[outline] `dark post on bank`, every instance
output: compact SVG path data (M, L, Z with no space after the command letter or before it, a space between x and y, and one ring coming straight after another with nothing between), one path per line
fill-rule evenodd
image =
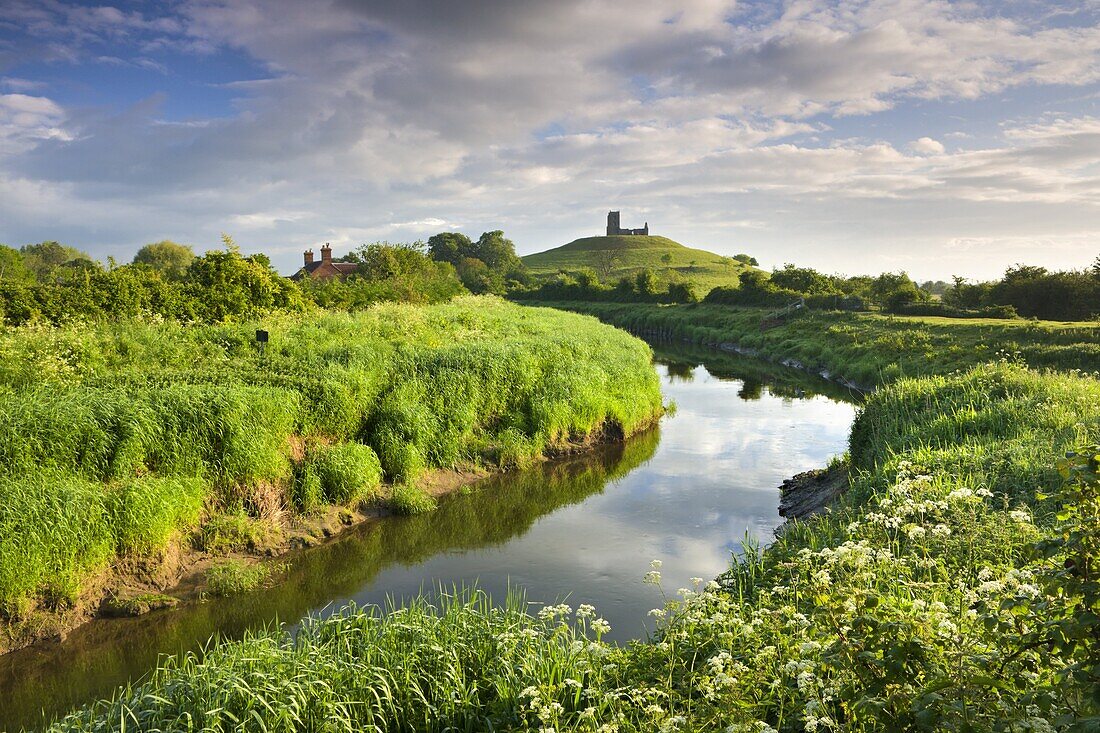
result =
M268 331L258 329L255 336L261 356L264 354L266 345L269 340L269 335Z

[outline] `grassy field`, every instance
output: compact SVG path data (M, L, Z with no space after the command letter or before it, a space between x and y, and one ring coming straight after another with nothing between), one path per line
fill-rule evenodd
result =
M1018 361L1032 367L1100 372L1100 322L1069 323L1025 320L962 319L816 311L802 313L780 327L761 332L760 324L767 310L698 304L665 306L637 304L567 302L552 305L574 311L597 316L606 322L636 332L659 332L665 336L708 345L729 343L753 350L770 359L793 359L816 371L823 369L867 387L890 382L905 376L946 374L994 360Z
M153 558L178 537L191 535L209 551L225 550L255 520L277 525L283 516L335 504L386 503L407 512L429 509L433 502L417 485L426 470L474 466L519 466L591 441L630 434L652 424L662 411L659 389L646 344L590 319L557 311L521 308L493 298L467 298L436 306L382 305L358 314L323 314L309 320L290 316L236 325L184 326L172 323L6 329L0 336L0 618L16 622L37 609L63 610L79 600L85 580L117 558ZM256 328L266 328L271 338L262 354L254 341Z
M870 396L853 429L849 461L855 487L830 513L791 525L767 551L747 550L720 579L669 592L666 605L653 611L658 631L652 640L619 647L600 640L607 627L596 608L553 606L532 615L517 596L497 606L475 591L458 591L392 611L350 608L295 635L272 629L197 655L166 660L150 680L72 714L52 730L476 730L681 731L1088 730L1088 717L1100 713L1100 651L1096 639L1096 583L1071 571L1097 561L1098 483L1065 483L1055 466L1068 447L1100 439L1100 383L1091 377L1036 373L1014 364L979 366L965 373L900 380ZM659 563L643 582L661 585Z
M627 236L619 235L581 238L563 246L520 258L534 275L554 275L561 271L572 272L585 268L599 269L597 252L615 250L620 256L607 279L612 282L624 276L631 276L643 269L652 269L662 284L671 281L686 281L695 283L700 297L716 286L738 287L740 273L747 267L741 263L705 250L690 248L661 236ZM670 258L667 263L662 259L666 255Z

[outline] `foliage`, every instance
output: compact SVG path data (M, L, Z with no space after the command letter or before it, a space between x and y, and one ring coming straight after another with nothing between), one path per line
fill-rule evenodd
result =
M69 280L88 269L98 269L89 256L81 251L54 241L45 241L40 243L26 245L20 248L25 268L31 273L36 281L40 283Z
M446 301L465 291L452 265L435 261L425 254L423 244L419 242L391 244L385 241L362 245L340 259L358 264L357 272L349 277L320 280L305 278L300 281L300 287L305 298L326 309L360 310L378 302L391 301L418 303L433 303Z
M145 245L136 253L133 259L133 264L146 266L158 272L169 280L177 280L181 278L195 259L195 255L191 247L173 242L169 240L162 241Z
M1082 320L1100 317L1100 278L1096 274L1095 264L1092 270L1051 272L1042 267L1019 265L1008 269L1001 281L970 283L960 277L954 278L953 286L945 291L943 299L946 304L960 309L979 309L995 306L1013 307L1021 316L1055 320Z
M253 322L185 326L170 321L11 328L0 333L0 569L0 605L14 607L77 596L81 580L119 553L151 554L164 548L177 531L193 530L203 507L212 512L200 534L203 546L215 553L264 541L251 521L272 519L291 506L305 511L324 503L348 503L381 496L380 479L409 485L393 492L392 506L405 512L429 506L415 484L425 470L470 465L512 465L533 460L609 428L628 435L650 425L662 410L659 389L645 344L590 319L556 311L521 308L496 299L468 297L443 306L378 305L357 314L328 313L308 318L284 314ZM268 330L271 339L262 355L253 341L257 328Z
M134 264L105 269L85 259L53 267L48 278L38 281L24 263L29 257L9 248L0 248L0 319L12 326L35 322L65 323L77 320L106 320L137 317L208 323L240 321L279 311L298 313L316 305L328 309L359 310L381 301L425 303L443 302L465 291L451 264L433 261L422 252L422 245L378 243L363 245L344 259L359 263L359 271L349 278L314 281L308 278L297 284L274 272L265 254L243 255L227 235L225 248L195 258L189 248L166 241L145 246L134 258ZM56 260L72 254L46 243L34 246Z
M374 497L382 481L382 470L378 457L370 447L356 443L347 443L328 445L320 442L310 452L302 468L303 479L310 483L316 476L316 483L320 490L320 501L329 504L346 504Z
M513 291L508 295L511 299L519 301L567 301L661 303L693 303L699 300L695 285L690 281L672 280L662 288L654 271L647 268L640 269L631 277L623 277L613 286L602 284L593 269L585 268L572 275L562 274L544 281L534 288Z
M428 250L433 260L449 263L454 266L465 287L475 294L488 293L503 295L509 284L526 282L527 277L526 268L516 254L514 245L499 229L483 233L477 241L473 242L465 234L450 232L437 234L428 239Z

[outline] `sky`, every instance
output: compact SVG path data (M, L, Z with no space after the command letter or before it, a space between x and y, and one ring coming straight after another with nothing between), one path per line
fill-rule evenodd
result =
M622 224L724 254L751 253L767 268L790 262L848 274L905 270L918 279L994 278L1016 262L1059 268L1086 268L1100 252L1100 0L853 1L595 0L195 0L98 4L47 0L0 0L0 242L14 246L55 238L104 260L129 261L140 245L165 238L190 244L199 252L219 247L221 232L230 233L245 252L264 251L284 273L300 266L302 249L329 241L338 255L366 241L414 241L448 229L476 235L501 228L524 255L604 232L607 210L622 210Z

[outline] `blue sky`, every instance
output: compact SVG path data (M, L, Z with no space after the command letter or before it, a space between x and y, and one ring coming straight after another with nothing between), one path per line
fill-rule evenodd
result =
M0 4L0 241L13 246L50 238L125 262L145 242L171 237L204 251L230 232L246 251L267 251L285 272L297 267L302 249L330 240L338 252L365 241L422 239L438 231L503 229L525 254L600 231L608 208L621 209L625 226L649 222L653 232L726 254L749 252L769 266L790 262L850 273L905 269L918 278L993 277L1015 262L1084 268L1100 251L1100 2L948 2L929 0L742 2L707 0L668 2L376 0L203 0L97 3L3 0Z

